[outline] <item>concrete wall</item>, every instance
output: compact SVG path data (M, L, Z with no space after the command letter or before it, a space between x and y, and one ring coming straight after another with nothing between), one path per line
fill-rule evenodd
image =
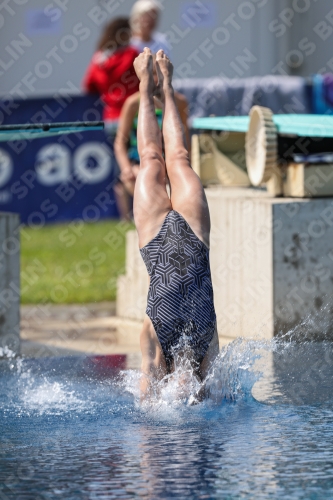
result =
M271 338L273 334L272 307L273 303L272 234L271 199L267 197L267 193L259 190L250 189L219 188L206 190L211 216L211 265L214 293L219 335L235 338L239 336L252 338L256 336Z
M19 217L17 214L5 213L0 213L0 358L3 353L3 349L7 348L19 354L20 345L19 330L19 315L20 297L19 292L20 288L20 262Z
M266 192L254 189L214 188L206 190L212 221L210 257L219 335L223 337L271 338L276 335L291 335L295 338L333 338L333 198L319 199L269 198ZM139 253L136 232L128 233L126 264L126 274L118 279L117 315L121 317L142 321L145 309L148 286L146 270Z
M333 65L331 47L333 36L332 21L329 14L333 7L333 0L253 0L249 2L242 0L161 0L164 8L159 30L166 33L173 47L173 59L176 78L196 78L223 75L229 78L235 78L269 74L290 74L306 76L321 70L332 71ZM1 93L23 96L56 92L63 87L78 91L85 70L92 55L102 27L107 19L121 15L128 15L134 0L58 0L6 0L0 8L0 23L1 37L0 60ZM318 29L318 23L323 23L326 28Z
M285 203L281 201L273 205L272 218L274 222L273 245L274 322L274 332L283 334L291 333L293 337L322 339L333 338L333 198L324 198L322 199L307 199L303 202L289 199Z

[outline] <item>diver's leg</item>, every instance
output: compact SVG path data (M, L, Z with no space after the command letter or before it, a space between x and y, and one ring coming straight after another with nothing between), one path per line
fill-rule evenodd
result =
M172 74L173 68L171 63L162 50L159 50L156 56L156 67L158 74L162 102L164 102L163 125L163 133L165 153L166 167L171 187L171 199L172 207L183 216L197 236L209 247L210 217L206 197L200 179L191 167L181 120L174 99L174 91L172 85Z
M153 97L155 86L153 75L153 60L151 51L147 48L134 60L134 68L140 80L140 102L137 131L138 139L138 148L140 159L140 166L135 186L134 197L134 218L139 237L139 244L142 248L158 233L167 214L171 209L171 203L166 191L166 170L162 152L162 142L161 133L157 122Z

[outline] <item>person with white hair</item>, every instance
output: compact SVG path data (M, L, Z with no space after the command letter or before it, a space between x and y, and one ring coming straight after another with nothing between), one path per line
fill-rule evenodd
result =
M156 31L162 7L160 3L156 0L139 0L133 4L130 16L130 22L132 33L131 43L141 53L146 46L154 53L161 49L171 59L171 48L165 35Z

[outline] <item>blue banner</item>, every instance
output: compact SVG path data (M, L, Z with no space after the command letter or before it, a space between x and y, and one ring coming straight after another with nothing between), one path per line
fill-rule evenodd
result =
M113 192L113 187L117 173L116 163L114 159L112 139L108 139L104 131L86 131L86 132L39 139L4 142L0 143L0 211L19 212L22 222L31 225L43 225L50 222L65 221L76 219L93 222L103 218L117 217L118 213ZM102 104L97 96L77 96L63 95L50 98L0 101L0 121L4 124L16 124L50 122L94 121L102 119Z

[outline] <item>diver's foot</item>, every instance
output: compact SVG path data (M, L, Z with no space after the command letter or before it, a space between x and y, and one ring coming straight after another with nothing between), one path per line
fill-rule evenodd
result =
M171 62L164 52L163 50L159 50L156 55L156 69L158 77L158 87L160 95L161 100L164 100L166 92L173 92L172 84L173 66Z
M151 50L149 48L145 47L142 53L135 59L133 64L136 74L140 81L140 90L145 89L143 90L148 90L154 93L155 88L155 84L153 76L153 58Z

